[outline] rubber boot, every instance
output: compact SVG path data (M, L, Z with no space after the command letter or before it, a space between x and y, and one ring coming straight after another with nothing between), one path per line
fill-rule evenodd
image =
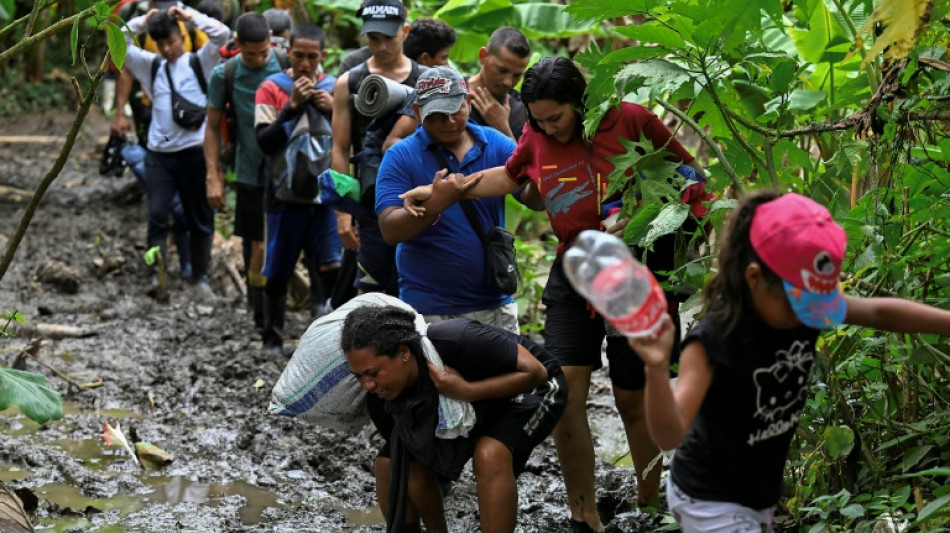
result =
M265 322L264 301L263 294L267 285L267 279L263 274L248 272L247 277L248 303L254 320L255 326L259 331L265 329Z
M202 235L195 232L190 232L190 246L192 270L192 279L194 286L199 294L213 298L214 294L210 284L211 250L213 239L213 235Z
M332 311L332 307L329 300L329 297L338 278L339 268L333 268L325 271L321 271L317 268L308 267L308 273L310 278L311 314L311 319L317 319Z
M181 276L189 280L193 275L191 263L190 234L187 230L180 230L175 226L172 236L178 253Z
M278 356L283 354L283 332L285 321L287 299L286 294L277 297L271 296L264 292L263 294L264 326L262 334L263 348L265 353L272 356Z
M253 316L254 324L257 331L262 332L265 326L264 311L264 287L256 287L248 284L247 288L248 292L248 304Z

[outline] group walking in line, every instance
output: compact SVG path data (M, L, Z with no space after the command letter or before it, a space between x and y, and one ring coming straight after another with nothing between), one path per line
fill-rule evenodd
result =
M371 420L386 442L375 460L376 493L390 531L450 531L443 491L472 460L482 532L513 532L517 526L517 478L535 447L552 435L567 496L563 530L603 533L594 473L595 454L587 408L593 372L601 368L605 351L612 392L633 460L639 506L653 506L661 496L661 466L650 467L662 449L676 449L664 495L670 510L684 532L761 531L771 529L791 440L809 393L819 333L844 323L891 331L950 335L950 312L896 298L855 298L840 289L846 236L824 207L799 194L760 190L741 199L718 239L718 271L703 290L704 315L683 335L679 314L680 294L666 293L669 309L660 332L632 340L617 334L568 281L561 257L583 230L599 230L622 237L630 220L608 218L604 208L622 195L607 196L613 157L627 153L623 140L647 140L688 172L679 199L692 213L682 230L691 232L702 224L710 197L703 168L653 111L628 101L608 110L591 135L584 134L586 80L571 58L547 56L531 64L531 42L515 27L498 28L478 53L479 70L467 78L448 64L457 33L442 21L422 17L409 24L407 8L398 0L364 0L357 13L367 45L343 58L336 76L325 72L326 28L293 21L289 13L276 9L236 17L233 36L214 0L205 0L194 10L175 1L153 0L145 10L127 0L115 11L126 19L127 61L116 82L114 137L133 132L124 112L129 103L140 144L126 157L145 186L148 211L146 242L167 254L170 232L195 298L214 300L211 276L215 210L224 209L227 188L235 190L233 234L241 238L249 315L265 354L284 358L288 286L302 254L310 282L310 316L318 319L358 293L379 292L395 296L416 310L430 326L422 335L412 313L392 306L356 308L347 315L339 345L351 373L365 391ZM505 224L506 195L529 208L545 212L559 243L542 297L545 311L543 345L520 335L518 308L512 294L489 277L492 249L486 235ZM472 404L476 419L467 437L436 439L440 396ZM371 78L405 89L406 100L372 117L355 104L362 85ZM668 235L645 252L646 264L658 277L675 269L675 238ZM318 177L332 171L350 181L352 203L327 204ZM424 338L437 348L445 367L428 362L421 347ZM145 289L154 290L156 275L150 270ZM678 380L671 386L672 364L678 364Z

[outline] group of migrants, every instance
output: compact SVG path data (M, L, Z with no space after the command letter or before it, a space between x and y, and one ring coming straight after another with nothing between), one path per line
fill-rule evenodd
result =
M166 247L171 217L181 268L199 296L208 294L215 210L225 208L225 164L236 173L234 233L242 238L249 306L266 351L281 354L289 282L302 251L310 277L313 317L328 313L332 292L381 292L399 297L430 324L423 336L412 313L397 307L362 307L348 314L340 339L349 369L367 393L370 416L386 442L376 460L377 496L391 531L448 531L442 496L468 460L473 462L482 532L514 532L517 521L517 480L534 448L552 434L570 505L565 528L573 532L605 531L597 507L592 436L586 410L592 372L601 367L604 343L613 393L634 461L639 505L652 505L659 496L661 466L648 467L662 449L677 448L665 494L672 513L685 531L762 531L771 526L789 446L808 394L819 331L845 322L894 331L950 334L950 312L894 298L862 299L844 295L839 286L846 236L825 208L802 196L768 191L747 195L733 212L719 241L718 271L704 291L705 314L684 338L680 332L677 294L668 294L669 315L659 333L632 341L616 334L567 281L560 257L582 230L599 230L622 236L629 219L604 224L611 157L627 152L622 140L647 139L698 178L685 185L681 198L698 221L706 214L704 170L654 113L627 101L607 111L593 135L584 135L586 79L569 58L547 56L529 67L530 43L517 28L499 28L479 52L480 71L467 79L446 64L456 33L442 21L423 18L408 24L406 8L397 0L366 0L357 11L368 45L344 57L337 77L323 71L327 39L322 28L305 22L293 26L287 12L247 13L235 18L234 37L211 0L199 10L164 1L141 7L124 29L130 51L116 86L114 134L131 131L123 110L140 89L150 103L150 116L135 115L141 145L126 158L144 181L148 206L147 246ZM516 303L487 279L485 232L504 224L506 194L533 210L546 211L559 245L542 298L546 313L543 346L520 335ZM355 179L360 209L337 210L313 198L299 201L275 178L306 151L296 142L299 130L307 130L325 168ZM362 83L374 75L415 90L388 116L367 116L353 104ZM470 435L453 443L433 437L439 394L471 403L477 416ZM673 269L673 239L660 239L647 254L647 265L659 276ZM423 355L422 340L435 346L446 366L436 367ZM340 270L348 260L356 263L355 280ZM678 362L678 380L672 386L670 365Z

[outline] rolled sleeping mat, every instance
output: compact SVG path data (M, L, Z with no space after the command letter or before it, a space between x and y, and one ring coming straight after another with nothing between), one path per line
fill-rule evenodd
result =
M361 83L355 101L356 110L362 115L374 118L391 114L399 109L414 90L410 87L376 74L370 74Z

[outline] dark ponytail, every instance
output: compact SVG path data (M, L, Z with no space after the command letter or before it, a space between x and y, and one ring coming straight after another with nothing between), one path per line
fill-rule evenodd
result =
M396 357L401 346L405 344L417 359L423 356L421 338L415 326L415 315L411 312L392 306L365 306L353 310L345 318L341 334L341 349L345 352L354 349L371 348L377 356L384 355L391 358Z
M757 208L761 205L778 198L782 194L774 190L763 190L746 195L726 221L725 234L718 256L718 271L706 286L703 294L704 304L708 312L707 317L715 321L723 330L725 337L733 333L741 320L752 310L750 293L745 278L745 272L748 265L754 262L761 267L766 282L770 285L781 286L781 280L758 256L751 243L750 236L751 223Z

